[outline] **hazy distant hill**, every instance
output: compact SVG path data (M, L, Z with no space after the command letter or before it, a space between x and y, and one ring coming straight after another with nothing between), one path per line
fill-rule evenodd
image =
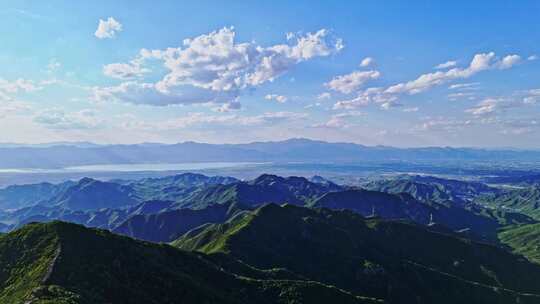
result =
M136 196L135 192L132 188L114 183L100 181L88 178L83 178L77 183L48 200L45 204L52 206L54 205L65 209L76 210L96 210L104 208L119 208L137 204L139 201Z
M498 150L441 147L411 148L406 149L382 146L367 146L349 143L332 143L303 139L292 139L278 142L260 142L245 144L209 144L189 142L168 145L162 144L116 145L73 144L36 146L0 146L0 168L53 168L97 164L161 163L200 162L226 161L231 162L278 162L283 161L318 162L354 162L398 160L403 161L492 161L505 160L536 161L540 160L540 151Z
M63 183L59 184L44 183L24 185L17 185L9 186L3 189L0 189L0 209L16 209L30 206L42 201L46 201L70 187L76 183L69 181Z

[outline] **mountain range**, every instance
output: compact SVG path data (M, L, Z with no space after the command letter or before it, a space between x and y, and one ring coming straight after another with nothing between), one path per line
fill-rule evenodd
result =
M32 223L0 237L0 303L58 303L62 304L97 303L389 303L456 303L466 299L468 303L538 303L540 299L540 267L497 247L430 230L414 224L373 218L367 219L353 212L270 204L233 216L223 224L206 224L188 232L169 245L148 243L117 235L110 232L57 221L45 224Z
M523 214L484 207L461 200L456 203L451 199L485 191L492 194L492 188L476 183L458 182L453 180L437 179L437 184L415 182L423 188L403 188L393 180L376 182L380 191L338 185L320 177L309 179L302 177L286 177L264 174L252 180L242 181L232 178L215 176L210 177L199 174L186 173L167 177L130 181L120 180L107 182L86 178L73 182L47 186L48 192L35 185L18 186L14 202L21 197L27 198L18 209L0 214L0 222L4 224L3 232L31 222L49 222L55 220L62 220L99 228L107 229L136 238L157 242L169 242L183 233L204 223L222 223L239 212L270 203L280 204L285 203L308 207L352 210L364 216L376 215L383 218L408 220L423 225L437 223L453 231L465 232L478 239L497 243L498 228L511 225L534 223L535 220ZM31 198L42 194L47 200L38 199L31 205ZM430 195L433 193L449 193L448 197ZM417 190L424 188L429 190L423 194ZM8 200L11 192L7 191L5 196Z
M268 174L250 180L186 173L166 177L104 181L87 178L56 184L19 185L0 189L1 205L10 207L0 211L0 265L0 303L7 303L285 303L455 303L466 299L468 303L540 303L540 264L537 238L540 230L534 209L512 208L487 198L519 197L521 205L534 206L536 199L534 187L515 188L493 187L479 182L428 176L407 175L381 179L356 185L340 185L322 177L284 177Z
M409 162L458 161L462 162L495 161L536 161L540 160L540 151L532 150L516 150L504 149L494 150L470 148L435 147L415 148L399 148L383 146L367 146L350 143L334 143L298 138L281 141L271 142L257 142L245 144L212 144L189 142L174 144L97 145L93 144L76 144L62 143L39 146L26 146L10 145L0 146L0 168L62 168L76 166L103 164L166 163L205 162L324 162L328 163L390 161Z

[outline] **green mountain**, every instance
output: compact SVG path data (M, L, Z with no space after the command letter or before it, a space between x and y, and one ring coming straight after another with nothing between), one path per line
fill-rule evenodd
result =
M540 185L536 185L528 187L510 190L496 195L489 195L478 197L476 203L505 210L522 213L530 216L536 219L540 220Z
M358 297L334 287L308 281L275 279L272 274L254 269L249 270L256 278L235 275L221 268L203 254L192 253L176 249L168 245L161 245L138 241L102 230L89 229L82 226L60 222L45 224L30 224L16 231L0 236L0 303L66 304L121 303L139 304L198 303L329 303L333 301L340 303L374 303L374 300Z
M237 182L239 181L233 177L211 176L211 177L200 174L192 173L185 173L176 175L157 178L147 178L135 181L129 181L124 183L131 187L136 192L138 196L145 200L166 200L177 201L200 188L212 185L225 185Z
M498 189L490 187L482 183L439 178L431 176L422 176L418 175L410 176L406 175L391 179L386 179L369 182L361 187L370 190L392 193L407 193L411 195L417 200L425 202L451 203L456 204L463 205L480 195L490 193L499 193Z
M365 216L371 216L374 210L377 216L387 219L406 219L424 225L434 222L456 231L473 232L472 237L493 241L497 241L497 230L504 225L511 223L531 223L535 221L523 215L508 213L498 213L491 210L481 209L474 207L465 208L451 204L441 204L429 202L420 202L407 193L388 194L389 193L359 189L328 193L310 203L310 207L321 207L333 209L344 209L351 210Z
M169 242L176 239L186 232L198 226L209 223L223 223L229 218L247 209L235 203L226 203L224 204L218 204L209 206L203 209L182 209L149 214L142 214L131 216L116 228L112 232L147 241L158 242Z
M57 206L61 208L73 210L96 210L104 208L119 208L137 204L141 201L136 195L132 188L114 183L100 181L88 178L83 178L76 184L66 189L49 200L46 204L52 206Z
M430 231L421 226L395 221L368 219L349 211L333 211L326 209L310 209L289 205L279 206L270 204L245 215L237 217L224 224L207 225L191 231L175 241L173 245L183 249L196 250L213 256L215 260L230 256L259 269L289 271L302 278L336 286L351 293L383 299L391 303L540 303L540 267L497 247Z
M540 264L540 224L532 224L530 225L524 225L503 230L499 235L501 242L509 246L515 252L523 255L533 262Z
M228 202L236 202L250 206L256 206L268 203L283 203L285 202L298 205L303 205L307 202L328 192L337 191L341 190L341 187L332 183L314 183L303 177L288 177L286 178L268 174L264 174L255 179L247 182L239 182L226 185L218 185L206 187L194 192L179 203L179 207L202 208L212 204L222 204Z

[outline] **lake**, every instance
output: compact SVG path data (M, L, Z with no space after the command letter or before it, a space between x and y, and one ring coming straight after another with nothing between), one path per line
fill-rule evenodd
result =
M251 165L259 165L263 163L237 162L202 162L200 163L157 163L127 164L112 164L96 165L76 166L57 169L12 168L6 169L0 169L0 173L9 173L30 174L35 173L39 174L54 173L73 173L96 172L131 172L154 171L174 171L197 170L220 169L224 168L241 167Z

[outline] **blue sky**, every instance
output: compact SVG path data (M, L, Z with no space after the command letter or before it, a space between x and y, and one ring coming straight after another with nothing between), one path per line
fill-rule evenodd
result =
M374 145L411 146L458 146L540 148L540 24L537 20L540 10L538 1L460 1L344 1L232 1L226 4L221 1L92 1L17 1L0 5L0 142L37 143L59 141L89 141L101 143L178 142L192 140L201 142L232 143L300 137Z

